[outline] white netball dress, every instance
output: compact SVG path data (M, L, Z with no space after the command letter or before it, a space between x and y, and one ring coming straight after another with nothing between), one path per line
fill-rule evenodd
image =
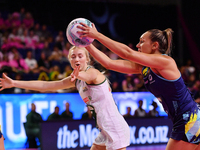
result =
M121 148L126 147L131 144L130 143L130 132L128 124L126 122L123 117L119 112L117 107L112 96L111 90L108 82L106 78L105 79L101 84L93 85L88 85L86 82L79 80L76 81L76 86L79 92L79 93L83 100L87 105L91 105L90 109L94 108L95 114L96 112L97 125L100 130L99 136L95 139L94 143L98 145L105 145L108 150L115 150Z

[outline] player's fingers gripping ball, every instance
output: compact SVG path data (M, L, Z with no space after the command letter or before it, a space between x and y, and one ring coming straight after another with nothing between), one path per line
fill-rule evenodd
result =
M85 47L90 44L95 40L93 39L88 37L84 37L80 38L80 35L82 34L78 33L77 32L77 31L81 31L81 29L76 27L79 25L80 27L81 23L80 25L81 22L86 24L87 25L92 28L92 24L91 21L87 20L89 19L82 18L78 18L73 20L69 23L69 24L66 30L66 35L69 42L73 45L79 47Z

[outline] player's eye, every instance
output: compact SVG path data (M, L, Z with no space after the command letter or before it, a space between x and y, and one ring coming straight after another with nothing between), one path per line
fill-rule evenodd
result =
M73 59L76 57L74 55L70 57Z

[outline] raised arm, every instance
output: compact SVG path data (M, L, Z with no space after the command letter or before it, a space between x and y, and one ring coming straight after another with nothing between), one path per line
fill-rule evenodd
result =
M162 55L154 54L149 54L143 53L136 51L132 50L131 48L124 44L113 40L102 34L98 32L94 25L95 24L91 24L94 26L92 28L88 26L81 22L82 26L77 26L83 30L84 31L80 31L77 33L84 34L80 37L85 37L87 36L96 39L113 52L120 56L120 57L134 62L139 64L143 66L148 66L153 68L164 69L162 68L169 64L166 60L170 60L166 58L168 57L163 57Z
M124 73L136 74L141 73L142 66L133 62L126 60L120 60L122 59L117 60L113 60L109 58L109 57L99 50L94 46L91 43L90 45L86 47L86 48L93 57L103 66L107 69L112 70L119 72Z
M0 91L4 90L3 89L15 87L26 89L38 91L44 92L49 91L55 91L59 89L65 89L73 87L75 87L75 83L70 81L71 79L71 77L64 78L63 80L57 81L25 81L13 80L7 76L3 73L3 78L0 78L0 87L1 87Z

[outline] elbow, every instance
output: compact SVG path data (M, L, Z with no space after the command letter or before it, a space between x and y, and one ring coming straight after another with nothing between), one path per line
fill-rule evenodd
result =
M125 59L129 58L133 50L127 46L125 45L121 48L124 49L123 54L122 52L121 57Z

